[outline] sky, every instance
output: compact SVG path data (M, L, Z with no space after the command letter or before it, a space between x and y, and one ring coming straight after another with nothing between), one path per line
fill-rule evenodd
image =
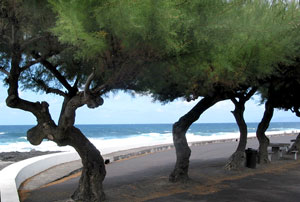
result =
M174 123L182 116L188 112L200 99L191 102L187 102L180 99L164 105L158 102L153 102L152 97L138 95L132 96L123 92L111 93L106 97L104 97L104 104L96 109L89 109L85 106L78 109L76 115L76 124L142 124L165 123ZM11 109L6 106L5 101L7 95L6 88L0 85L0 125L32 125L36 124L36 119L32 114L16 109ZM196 123L230 123L235 122L234 118L231 112L234 108L234 105L229 101L224 101L218 103L206 111L203 114ZM62 101L60 96L40 94L24 91L26 92L19 92L21 98L30 100L31 101L47 101L50 105L50 110L53 120L57 122L61 107ZM259 122L263 115L264 109L264 105L259 105L259 100L257 95L255 98L247 102L246 106L245 117L246 122ZM300 120L290 111L275 110L274 116L272 120L274 122L299 122Z

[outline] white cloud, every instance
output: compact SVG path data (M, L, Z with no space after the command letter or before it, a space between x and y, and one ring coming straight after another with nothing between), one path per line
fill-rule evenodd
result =
M165 111L161 108L157 108L156 111L157 112L162 113L160 112L164 112Z
M112 98L117 101L121 99L121 96L120 95L116 95Z

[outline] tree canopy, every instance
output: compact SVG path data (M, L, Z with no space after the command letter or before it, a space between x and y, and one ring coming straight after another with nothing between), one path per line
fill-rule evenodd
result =
M296 2L259 0L249 1L242 0L226 1L219 0L203 1L185 1L181 0L171 1L155 1L151 0L141 1L126 0L102 1L59 1L51 0L55 10L60 14L54 31L62 41L79 47L78 56L89 59L101 58L109 46L112 37L119 42L122 53L134 54L134 62L140 61L139 65L147 66L146 71L139 84L151 87L144 91L151 91L156 99L164 101L170 101L179 97L185 97L188 101L209 92L215 84L234 88L245 84L249 84L267 76L273 71L273 67L280 61L288 62L288 58L293 58L297 47L294 42L298 37L297 31L299 14Z

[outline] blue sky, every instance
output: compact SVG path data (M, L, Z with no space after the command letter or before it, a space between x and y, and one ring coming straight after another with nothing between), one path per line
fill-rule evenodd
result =
M190 110L195 105L197 101L192 102L188 102L181 100L177 100L171 103L164 105L158 102L153 102L151 97L138 95L133 98L131 95L121 92L114 94L109 94L108 97L104 98L104 105L96 109L89 109L85 106L77 110L76 124L131 124L154 123L173 123ZM0 125L20 125L35 124L36 120L30 113L19 110L6 107L5 101L7 93L6 92L6 88L0 86ZM206 111L196 123L214 123L235 122L234 118L231 112L234 108L233 104L229 101L224 101L218 103L213 107ZM20 97L33 101L39 101L46 100L50 105L50 111L52 114L54 120L57 121L60 111L62 100L59 96L52 95L38 94L30 92L20 92ZM245 118L247 122L259 122L262 117L264 109L264 105L259 105L258 99L252 99L246 104ZM276 110L272 121L287 121L300 121L294 114L289 111L288 112Z

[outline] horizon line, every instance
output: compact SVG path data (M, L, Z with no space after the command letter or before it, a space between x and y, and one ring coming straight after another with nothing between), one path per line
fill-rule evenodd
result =
M174 124L174 122L172 123L84 123L74 124L74 126L83 125L159 125ZM202 122L198 123L198 122L192 124L238 124L235 122ZM37 124L0 124L0 126L34 126ZM269 123L300 123L300 119L299 121L272 121ZM248 123L261 123L259 122L245 122Z

